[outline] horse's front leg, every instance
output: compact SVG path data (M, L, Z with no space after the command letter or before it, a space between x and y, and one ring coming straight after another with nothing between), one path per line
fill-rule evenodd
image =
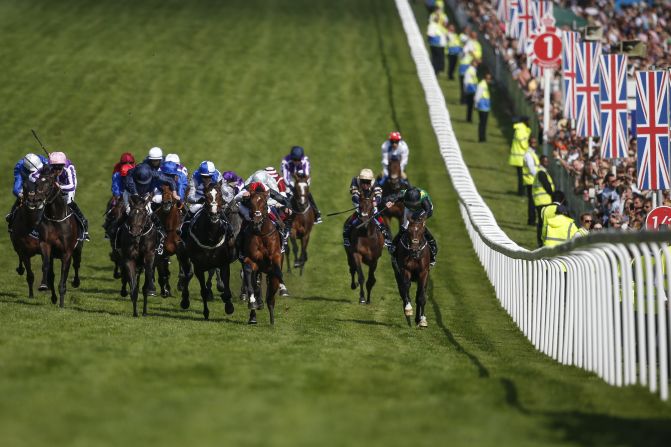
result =
M409 325L410 325L410 318L413 314L413 311L409 295L411 284L411 273L407 270L403 269L399 274L399 291L403 300L404 312Z
M143 287L143 310L142 315L145 316L147 315L148 296L150 290L154 289L154 268L155 258L154 253L152 250L150 253L145 255L144 260L145 277L145 281Z
M376 259L369 265L368 278L366 282L367 295L367 299L366 303L370 305L371 297L371 292L376 282L375 272L377 267L378 260Z
M225 259L219 269L222 285L221 298L225 305L225 311L228 316L234 313L234 306L232 302L232 293L230 289L230 263Z
M62 258L61 267L59 286L59 307L64 308L64 298L66 293L67 279L72 260L72 255L69 253L64 253Z
M51 257L51 246L43 241L40 245L42 261L42 272L43 278L42 283L46 283L46 288L43 288L41 284L38 290L51 290L51 300L53 304L56 304L57 298L55 293L53 284L53 280L50 280L52 272L51 271L52 262Z
M353 253L353 258L355 266L356 266L357 278L359 286L360 295L359 302L361 304L365 304L366 302L364 291L364 287L365 277L362 266L362 256L358 253Z
M177 254L180 265L180 267L183 273L181 292L181 298L180 307L183 309L188 309L190 306L190 302L189 283L193 275L193 266L187 254L178 250Z
M128 286L130 290L130 297L132 302L133 308L133 316L136 317L138 316L137 309L137 304L138 290L136 270L135 261L130 259L124 263L125 275Z
M292 236L290 239L291 244L293 252L294 260L294 265L293 263L294 268L299 268L300 266L299 250L297 242L296 237Z
M254 274L255 270L256 264L247 258L247 259L243 265L243 281L245 285L246 291L248 298L248 308L252 310L258 309L258 305L257 298L255 294L256 284L256 275Z
M306 233L301 240L301 246L300 269L300 274L302 277L303 271L303 270L308 259L308 253L307 248L309 241L310 237L310 233Z
M416 302L417 307L415 319L416 324L421 328L424 328L428 326L427 321L425 314L426 296L428 284L429 273L428 266L419 276L417 283Z
M207 303L209 296L206 279L205 278L205 270L198 266L194 265L194 271L200 285L200 290L201 296L203 303L203 313L205 320L209 320L209 309Z
M74 271L74 276L71 284L73 288L78 288L80 285L79 271L80 269L82 256L83 246L83 242L79 242L75 248L72 255L72 264Z
M26 256L26 258L21 261L25 268L26 274L26 280L28 285L29 293L29 297L30 299L34 298L33 285L34 287L34 273L32 269L30 256Z

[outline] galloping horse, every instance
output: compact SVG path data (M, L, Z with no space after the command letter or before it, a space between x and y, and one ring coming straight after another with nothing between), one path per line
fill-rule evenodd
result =
M160 207L155 212L161 222L166 233L163 243L162 252L156 259L156 266L158 274L158 279L161 290L161 296L166 297L171 296L169 261L170 257L178 252L182 246L182 242L178 233L183 219L183 203L174 200L172 191L168 185L162 185L162 202Z
M133 305L133 316L137 318L137 303L140 273L144 269L145 279L142 289L143 295L143 316L147 314L147 298L149 293L154 287L154 271L155 251L157 244L157 232L147 208L151 200L151 194L147 194L143 199L130 198L130 211L123 226L119 231L118 238L118 243L121 253L119 258L124 268L123 282L129 284L131 298Z
M241 235L243 251L246 255L243 260L243 283L249 298L248 306L250 310L249 324L256 324L256 310L263 308L263 301L261 297L260 274L266 273L266 296L270 317L270 323L274 325L274 317L275 297L282 279L282 256L281 249L282 243L281 236L274 223L268 215L268 205L269 191L252 191L249 198L249 209L252 220Z
M400 237L396 250L393 256L396 262L392 262L399 292L403 301L404 311L409 324L413 312L409 295L411 282L417 282L416 299L417 311L416 309L415 323L421 328L427 327L427 322L425 314L426 294L429 277L430 250L425 237L426 219L422 217L416 220L410 220L407 231Z
M351 276L351 289L353 290L357 288L354 277L355 273L357 274L360 291L359 303L364 304L370 304L371 290L376 282L375 273L378 261L382 254L384 246L384 236L374 221L375 217L373 217L375 209L374 200L372 197L361 197L357 214L357 221L361 222L352 230L350 238L350 246L346 248L347 259ZM363 272L362 263L369 266L368 278L366 281L367 296L365 298L363 288L365 276Z
M305 264L308 258L307 248L310 238L310 234L314 225L315 211L310 204L309 198L309 190L308 177L304 175L300 176L296 175L295 180L294 194L291 201L293 213L291 232L290 239L294 254L294 268L300 268L300 275L302 275ZM287 246L286 254L288 271L290 272L290 250ZM300 259L298 256L298 248L296 239L301 240L301 250Z
M206 284L205 273L213 269L219 269L224 288L221 297L225 305L225 312L229 315L234 312L234 306L231 299L232 295L229 285L230 277L230 263L235 260L235 240L231 235L225 216L224 203L221 192L221 183L210 183L204 190L205 205L194 216L187 231L182 235L188 260L181 262L184 273L184 278L182 286L182 299L180 304L183 309L188 309L190 305L188 284L192 276L191 265L200 285L200 291L203 304L203 314L205 319L209 319L209 309L207 304L211 291ZM182 255L178 251L178 256Z
M382 186L382 193L383 197L387 197L409 187L409 182L403 178L401 167L401 160L397 157L391 157L388 166L389 177L388 177ZM400 227L402 223L405 208L401 200L389 208L387 208L383 211L382 216L387 227L391 228L390 225L392 218L397 218ZM382 179L378 178L378 183Z
M123 267L120 262L119 254L115 246L118 228L114 231L114 235L110 231L113 224L120 221L123 217L125 210L124 201L120 198L113 197L108 201L107 210L105 214L105 224L103 225L106 234L110 241L112 250L110 253L110 258L115 265L114 268L113 277L117 279L121 278Z
M36 228L42 216L44 204L42 201L36 200L35 192L32 183L28 182L24 185L24 195L19 206L15 212L14 219L10 228L10 237L14 248L19 258L19 265L16 272L22 275L25 267L26 277L29 293L29 298L34 298L33 287L34 279L34 275L31 264L31 258L36 255L41 253L39 240L29 235L32 229Z
M66 202L57 183L57 174L46 167L35 185L35 203L42 203L43 209L42 218L38 227L40 251L42 256L42 270L51 294L52 303L56 304L57 300L54 284L55 276L53 268L53 259L61 259L61 273L59 285L60 307L64 307L64 300L68 275L71 263L74 269L74 277L72 281L72 288L78 288L80 283L79 274L83 244L80 238L82 231L76 219Z

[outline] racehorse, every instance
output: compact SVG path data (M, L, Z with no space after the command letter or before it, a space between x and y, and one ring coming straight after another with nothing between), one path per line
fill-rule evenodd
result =
M389 176L382 185L382 193L383 197L387 197L409 187L410 185L408 181L403 177L400 158L392 156L389 162L388 167ZM387 227L391 228L390 224L392 219L395 218L398 220L399 226L402 224L405 208L402 201L397 201L391 208L387 208L383 211L382 216Z
M245 255L243 261L243 282L249 300L248 305L250 311L249 324L256 324L256 310L263 308L263 301L261 295L261 274L266 273L266 301L269 309L270 323L274 325L274 317L275 297L282 279L282 255L281 250L282 238L275 224L268 215L268 204L269 192L257 190L250 193L249 202L249 209L251 220L241 235L243 251Z
M80 239L83 231L69 207L57 183L57 174L46 167L35 183L35 203L41 203L43 208L42 218L38 227L40 251L42 256L42 266L43 276L47 281L47 285L51 293L51 300L55 305L57 298L54 285L55 275L53 267L54 259L61 259L61 272L59 286L60 307L64 307L64 300L68 275L71 264L74 270L74 275L71 287L76 288L80 286L79 271L83 247L83 243Z
M294 268L300 268L300 275L302 275L305 264L308 258L307 248L310 238L310 234L314 225L315 211L310 204L309 198L309 190L308 177L304 175L300 176L296 175L295 180L294 194L291 201L293 213L292 224L290 236L291 245L294 253ZM291 272L290 265L290 251L287 245L286 255L288 272ZM298 256L298 250L297 239L301 240L301 248L300 259Z
M378 261L382 254L384 246L384 237L374 220L375 205L373 197L361 197L359 203L356 221L360 222L357 226L353 228L350 237L350 246L346 248L347 259L351 276L351 289L353 290L357 288L354 276L357 274L360 291L359 303L364 304L370 304L371 290L376 282L375 273ZM367 294L365 298L363 287L365 278L362 266L363 263L369 267L368 276L366 283Z
M178 233L183 219L183 203L174 200L172 191L168 185L162 185L162 201L161 205L155 212L162 224L166 234L163 242L162 253L159 253L156 260L156 265L158 276L158 281L161 288L161 296L166 297L171 296L169 261L170 257L176 254L182 247L181 237Z
M144 270L145 280L142 288L143 298L143 316L147 314L147 297L154 288L154 270L155 252L157 245L157 230L147 209L151 200L151 194L147 194L143 199L130 197L130 211L123 225L118 233L118 245L120 249L120 260L123 266L124 274L122 280L129 284L131 298L133 306L133 316L137 318L137 303L140 273Z
M184 278L182 286L182 299L180 304L183 309L188 309L190 305L189 296L189 282L192 276L192 269L199 281L201 297L203 302L203 314L205 319L209 319L209 309L207 303L211 292L206 283L205 274L212 269L219 269L224 287L221 297L225 305L225 311L228 316L234 312L234 306L231 299L232 295L229 285L230 277L230 263L235 260L235 239L231 237L229 225L225 218L224 203L221 192L221 182L209 184L204 191L205 204L194 216L186 232L181 235L185 245L184 253L188 256L188 261L181 263L184 273Z
M36 200L34 188L32 183L27 182L24 186L24 196L21 200L19 207L16 209L14 218L10 227L10 237L14 248L19 258L19 265L16 270L21 276L25 270L29 293L29 298L34 298L33 287L34 279L34 275L31 264L31 258L36 255L41 253L39 239L29 236L32 229L36 228L42 216L44 202ZM44 284L44 277L41 282Z
M417 282L415 323L421 328L427 327L427 320L425 314L426 294L429 277L430 250L425 237L426 219L422 217L416 220L410 220L406 232L400 237L392 262L399 292L403 301L404 312L409 324L413 311L410 298L410 287L412 282Z
M103 225L106 234L110 241L112 250L110 253L110 258L114 264L114 268L113 277L116 279L122 278L122 273L123 267L120 262L119 254L115 246L115 242L117 235L118 227L112 235L111 226L122 220L125 210L124 202L121 198L113 197L108 201L107 210L105 214L105 224Z

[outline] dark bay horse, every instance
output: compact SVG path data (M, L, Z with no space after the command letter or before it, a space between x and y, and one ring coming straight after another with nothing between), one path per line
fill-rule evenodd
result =
M105 218L105 222L103 226L106 234L110 241L112 251L110 253L110 258L114 264L113 278L117 279L121 278L123 267L120 262L119 254L115 246L118 228L116 223L121 221L125 212L125 208L124 201L119 197L113 197L108 201L107 210L104 216ZM112 230L112 228L116 228L116 230ZM113 235L111 231L115 232Z
M281 236L275 224L268 215L268 201L269 193L265 191L252 191L249 198L249 206L251 221L241 235L243 251L245 255L243 261L243 282L249 300L248 305L250 311L249 324L256 324L256 310L263 308L263 301L261 297L261 274L266 274L266 299L270 316L270 323L274 325L274 317L275 297L282 279L282 258L281 247L282 243Z
M162 224L166 234L163 242L162 253L156 257L156 265L158 276L158 281L161 288L161 296L166 297L171 296L170 278L169 261L171 256L177 254L183 247L181 238L178 232L181 226L183 218L183 204L173 199L173 194L168 185L162 185L162 201L161 205L155 212Z
M56 304L57 298L54 284L55 274L53 266L55 259L61 259L61 272L59 284L59 306L64 307L67 280L71 264L74 270L74 276L71 287L76 288L80 286L79 271L83 247L83 243L80 239L82 231L73 213L69 208L63 195L57 183L57 173L45 167L40 177L35 183L35 201L43 203L43 211L42 218L38 227L40 251L42 256L42 270L51 294L52 303Z
M182 286L182 299L180 304L183 309L188 309L190 305L189 281L193 275L191 271L192 268L200 284L200 292L203 303L203 314L205 319L209 319L209 310L207 302L210 296L211 292L207 285L205 274L214 269L219 269L224 288L221 297L225 305L225 311L228 316L234 312L234 306L231 299L232 295L230 288L230 263L235 260L235 239L232 238L229 225L225 218L225 206L221 192L221 183L211 183L205 188L204 193L205 202L202 209L195 214L186 232L181 235L185 246L184 252L189 258L181 262L184 273L184 278ZM177 256L181 256L180 251Z
M13 246L19 258L19 265L16 273L23 274L25 268L27 285L28 283L29 298L34 298L33 286L34 282L34 274L31 264L31 258L36 255L41 253L39 239L30 236L30 232L37 227L42 215L44 206L44 202L36 199L34 188L32 183L27 183L24 187L24 196L21 200L19 207L16 209L14 219L10 227L10 237ZM44 285L44 277L42 282Z
M144 270L145 280L142 288L143 296L143 309L142 316L147 315L147 298L150 292L154 287L154 272L155 252L158 241L158 234L147 208L151 200L151 194L147 194L144 198L130 197L130 212L118 234L118 246L120 250L120 259L124 269L123 281L129 284L131 298L133 305L133 316L138 317L137 304L140 274Z
M413 316L413 311L410 298L410 289L412 281L417 284L416 297L416 305L415 324L421 328L427 327L427 320L425 314L426 295L430 269L430 250L425 235L426 219L422 218L415 220L410 220L407 231L399 238L392 262L399 292L403 301L404 313L410 325L409 317Z
M295 182L294 193L291 202L293 213L292 224L290 236L291 245L294 253L294 267L300 269L300 275L302 275L305 264L308 258L307 248L310 238L310 234L314 225L315 215L315 211L310 204L309 197L309 185L307 176L295 176ZM288 272L290 272L290 251L287 245L286 255ZM300 258L298 255L298 250L297 239L301 241Z
M382 193L383 197L387 197L409 187L410 183L404 178L401 168L401 163L400 159L396 157L392 157L389 162L388 167L389 176L382 185ZM382 214L385 224L391 229L390 223L393 218L397 219L399 226L402 224L405 208L402 201L398 201L390 208L386 208Z
M357 226L352 229L350 242L350 246L345 248L351 277L351 290L358 288L355 281L355 272L357 275L360 292L359 304L370 304L371 291L376 282L375 273L378 261L383 252L384 244L384 236L374 221L375 217L373 217L375 209L374 199L371 197L361 197L357 214ZM367 280L365 280L362 264L369 266L368 276ZM366 285L367 295L364 297L364 280Z

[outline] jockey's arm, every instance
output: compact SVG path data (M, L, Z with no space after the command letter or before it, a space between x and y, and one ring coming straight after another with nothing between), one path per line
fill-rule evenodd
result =
M186 175L182 172L178 172L177 193L181 199L185 198L187 187L188 189L188 179Z
M13 193L17 198L22 195L23 187L23 177L21 172L22 166L22 161L18 162L14 169L14 178Z
M135 167L134 169L129 170L126 177L125 184L125 189L131 196L136 195L138 194L137 189L134 178Z
M311 171L311 164L309 159L306 155L303 160L303 170L307 178L307 182L309 186L310 183Z
M401 169L404 173L409 159L409 149L407 145L404 141L401 141L400 147Z
M113 174L112 179L111 192L114 197L118 197L122 195L123 193L124 186L123 185L123 178L119 172L117 172Z
M76 174L76 170L73 164L64 168L63 172L59 178L58 186L60 187L62 193L68 193L75 192L77 184ZM63 179L63 181L59 180Z
M427 219L431 217L433 212L433 205L431 200L427 197L422 200L421 205L421 211L425 213Z
M280 193L272 189L269 189L269 194L270 198L274 200L280 204L284 207L289 208L291 207L289 200Z
M189 184L188 189L189 190L188 195L186 199L187 203L192 204L194 204L198 203L199 198L197 194L197 187L195 181L193 177L192 176L189 180Z

